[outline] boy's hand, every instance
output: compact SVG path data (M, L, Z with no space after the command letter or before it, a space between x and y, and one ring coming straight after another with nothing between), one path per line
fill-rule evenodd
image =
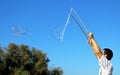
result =
M92 32L88 32L88 45L89 43L92 47L93 43L92 45L92 40L94 37L93 38L93 33Z
M92 32L88 32L88 38L90 39L94 38L93 35L93 33Z

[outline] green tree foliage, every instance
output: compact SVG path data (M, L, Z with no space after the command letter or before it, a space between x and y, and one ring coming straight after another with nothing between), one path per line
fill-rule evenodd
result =
M4 48L0 47L0 75L63 75L63 71L59 68L55 68L51 70L49 69L48 68L48 62L50 61L47 56L47 55L40 50L34 48L30 48L26 45L17 45L13 43L10 43L7 48Z
M51 75L62 75L63 72L62 71L60 67L56 68L53 68L51 71Z

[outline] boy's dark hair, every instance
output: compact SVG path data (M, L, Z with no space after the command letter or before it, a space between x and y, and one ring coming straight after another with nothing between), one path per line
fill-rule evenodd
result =
M104 50L104 54L107 54L107 57L105 57L109 60L111 60L112 56L113 58L113 53L111 49L107 48L102 49Z

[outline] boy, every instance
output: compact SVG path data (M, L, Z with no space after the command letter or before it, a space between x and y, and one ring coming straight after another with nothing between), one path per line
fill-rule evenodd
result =
M113 54L112 50L111 50L107 48L103 49L103 51L101 51L101 50L94 38L92 33L90 32L88 32L88 42L92 48L94 53L97 58L99 62L100 70L99 71L99 75L112 75L113 68L112 65L110 61L113 56Z

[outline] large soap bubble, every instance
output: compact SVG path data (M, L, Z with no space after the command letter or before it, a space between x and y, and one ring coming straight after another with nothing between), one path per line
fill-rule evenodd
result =
M18 26L13 25L15 26L13 26L10 28L12 33L15 37L18 37L22 35L27 35L28 31L27 28Z

